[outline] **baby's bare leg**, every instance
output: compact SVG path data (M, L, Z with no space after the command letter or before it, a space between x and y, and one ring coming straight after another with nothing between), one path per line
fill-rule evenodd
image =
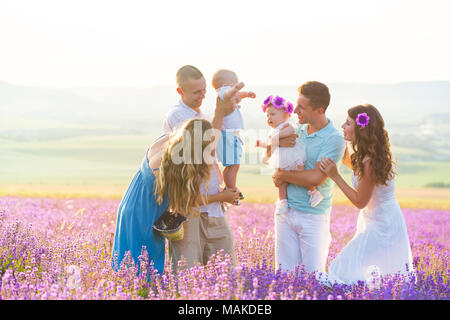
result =
M283 183L279 186L278 190L279 196L279 200L287 199L287 185L289 184L285 183Z
M232 189L232 190L236 189L237 174L238 174L239 169L240 165L238 163L237 165L225 166L223 172L223 176L225 185L227 189Z

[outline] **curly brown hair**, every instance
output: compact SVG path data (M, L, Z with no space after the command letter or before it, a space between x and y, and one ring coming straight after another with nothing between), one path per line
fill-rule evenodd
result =
M355 122L355 140L351 143L354 152L351 156L351 163L356 176L360 178L363 176L364 170L363 160L368 157L371 165L372 177L376 185L387 185L387 182L393 178L396 174L394 170L395 163L392 158L388 134L384 127L384 121L380 113L373 105L367 104L363 105L358 105L353 107L348 110L348 114ZM362 113L366 113L370 119L368 124L364 127L356 123L357 116Z

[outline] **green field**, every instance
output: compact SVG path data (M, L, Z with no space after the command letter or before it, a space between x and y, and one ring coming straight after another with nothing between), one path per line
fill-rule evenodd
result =
M73 138L39 141L17 141L4 139L0 140L0 187L0 194L15 193L14 186L20 186L22 193L26 194L26 187L33 191L40 190L47 194L55 185L54 191L69 190L83 190L87 193L110 194L118 198L126 187L139 166L147 148L156 137L149 135L112 135L108 136L81 136ZM396 179L397 189L422 189L426 184L441 182L450 183L450 162L432 162L398 161L398 175ZM275 200L276 194L270 175L260 173L264 168L261 164L242 164L238 178L238 186L248 194L248 200L268 202ZM408 149L393 147L394 155L397 150L404 156ZM258 159L257 155L246 153L245 157L247 163L249 158ZM348 180L350 174L349 170L343 169L344 174ZM411 155L418 151L410 150Z

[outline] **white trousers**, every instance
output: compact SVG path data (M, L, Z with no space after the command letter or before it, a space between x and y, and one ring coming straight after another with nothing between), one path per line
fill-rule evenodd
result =
M290 208L286 214L279 215L275 215L275 259L276 269L280 268L282 270L289 271L293 271L297 265L303 265L308 273L315 271L325 272L325 266L331 241L330 224L330 219L329 215L323 214L313 214L301 212Z

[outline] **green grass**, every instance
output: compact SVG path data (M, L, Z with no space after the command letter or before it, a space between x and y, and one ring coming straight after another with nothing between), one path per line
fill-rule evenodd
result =
M55 140L22 142L10 140L0 139L0 168L1 184L53 184L76 185L127 185L138 168L147 149L156 137L148 135L110 135L108 136L85 136ZM445 184L450 182L450 162L435 162L399 161L396 182L398 188L422 188L426 185L440 182ZM243 188L253 187L271 190L273 186L271 176L261 174L262 165L256 165L242 164L238 178L238 185ZM350 174L349 170L342 169L347 180ZM401 150L402 156L408 151L403 147ZM248 153L245 159L249 159ZM412 150L411 154L417 151Z
M61 184L84 185L114 185L127 183L139 166L146 150L155 137L143 136L107 136L95 137L88 136L75 139L74 138L49 141L15 142L0 140L1 149L0 154L0 174L3 183L30 184Z
M450 181L450 163L446 162L402 162L398 164L396 180L396 186L399 188L423 188L430 184L442 183L447 185ZM272 180L270 175L259 175L259 166L250 166L242 165L239 174L239 184L242 186L248 186L255 185L259 186L264 185L271 184ZM341 172L345 179L349 182L351 173L349 169L341 166Z

